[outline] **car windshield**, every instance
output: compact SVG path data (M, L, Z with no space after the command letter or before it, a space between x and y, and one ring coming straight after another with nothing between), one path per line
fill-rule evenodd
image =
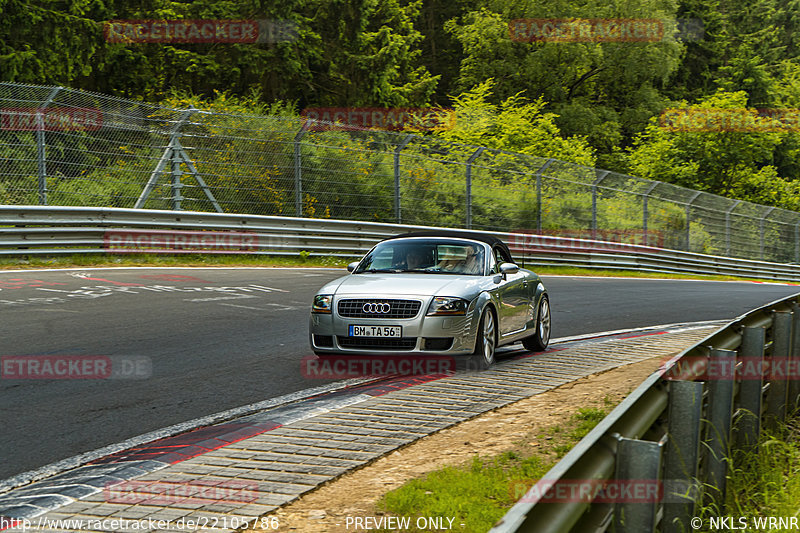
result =
M484 275L485 257L482 245L466 241L439 239L399 239L381 242L363 259L354 273L365 273L388 272L396 273L411 272L422 272L439 274Z

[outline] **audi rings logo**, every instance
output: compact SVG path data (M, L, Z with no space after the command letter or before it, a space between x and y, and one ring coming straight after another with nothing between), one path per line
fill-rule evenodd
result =
M381 314L386 314L390 312L391 308L390 303L365 303L362 308L364 313Z

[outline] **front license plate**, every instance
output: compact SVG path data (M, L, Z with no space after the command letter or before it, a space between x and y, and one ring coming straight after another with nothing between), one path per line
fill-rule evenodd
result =
M402 326L388 326L366 325L349 325L349 336L354 337L377 337L398 338L402 336Z

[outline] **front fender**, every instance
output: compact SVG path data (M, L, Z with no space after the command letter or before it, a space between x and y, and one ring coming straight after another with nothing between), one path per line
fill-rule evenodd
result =
M481 316L488 305L492 306L495 311L495 318L497 318L497 311L498 303L495 296L486 291L482 291L478 296L470 307L471 313L470 331L469 332L470 338L469 342L473 347L477 339Z

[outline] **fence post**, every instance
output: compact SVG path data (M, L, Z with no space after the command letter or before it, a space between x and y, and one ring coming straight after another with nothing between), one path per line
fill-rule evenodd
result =
M792 311L775 311L773 315L772 336L773 340L769 363L769 386L766 397L765 422L766 427L775 428L776 424L785 420L787 408L787 381L786 368L791 350L792 338Z
M542 185L541 180L543 172L556 160L551 158L545 162L543 166L538 169L535 174L536 178L536 187L537 209L537 231L541 234L542 226Z
M181 191L183 185L181 182L181 158L179 152L173 148L172 155L171 173L172 175L172 182L171 186L172 190L173 210L181 210L181 202L184 197L182 196Z
M764 258L765 231L765 226L766 218L777 208L773 207L769 207L761 218L760 221L760 258L763 262Z
M661 463L661 445L657 442L625 438L620 438L617 449L616 468L615 480L619 485L616 491L619 497L614 509L613 528L614 533L629 533L649 532L653 531L656 523L656 514L658 493L653 494L649 487L658 483ZM639 495L640 490L629 487L625 487L626 482L634 487L641 485L645 495L642 501L634 501L635 496L627 496L632 501L628 501L620 495L625 493ZM651 496L654 501L647 501Z
M400 174L400 153L411 140L415 136L412 134L408 134L394 150L394 203L395 219L398 224L402 223L401 210L401 197Z
M46 177L47 179L45 144L46 143L45 134L44 113L46 109L52 102L63 87L59 86L53 88L45 101L36 111L36 134L37 156L38 184L38 193L40 205L47 205L47 188Z
M726 226L726 256L730 256L731 254L730 250L731 246L731 214L734 209L743 201L739 200L735 200L734 204L727 210L725 214Z
M691 212L691 208L692 204L702 192L696 191L692 196L686 205L686 233L685 240L686 244L685 248L687 252L691 251L690 248L690 232Z
M643 245L648 246L648 218L649 220L648 203L650 193L662 182L654 181L642 195L643 199Z
M309 119L303 123L303 124L294 138L294 159L295 181L295 214L298 218L303 216L302 207L302 178L301 159L300 142L305 135L309 126L310 126L314 119Z
M795 263L800 263L800 221L795 224Z
M668 439L666 445L664 463L664 502L662 523L663 533L678 533L690 530L690 520L695 514L695 507L698 496L697 476L700 453L700 432L703 402L703 383L692 381L670 381L669 386L668 425Z
M480 147L467 159L466 166L466 228L471 230L472 224L472 175L471 171L473 162L480 156L485 149L485 147Z
M597 187L600 182L611 172L609 171L603 171L592 183L592 223L591 221L592 238L596 240L597 226Z
M183 111L170 132L170 139L164 152L160 158L145 187L136 202L133 208L143 208L145 203L155 187L161 173L165 168L168 162L172 163L171 174L172 172L173 200L175 199L175 173L176 169L175 164L177 159L178 173L180 164L180 156L177 152L179 145L179 139L182 126L196 109L193 106ZM180 176L178 176L178 185L180 185Z
M219 204L210 188L205 181L202 176L194 165L191 159L182 146L179 140L176 137L173 144L173 161L177 161L180 166L181 161L187 166L189 171L195 178L206 197L215 209L215 211L220 213L225 212Z
M733 412L734 379L736 359L736 352L730 350L712 349L708 359L709 377L707 382L708 390L708 421L706 437L706 477L704 486L708 499L713 499L717 504L718 508L722 513L726 491L726 483L729 464L729 449Z

